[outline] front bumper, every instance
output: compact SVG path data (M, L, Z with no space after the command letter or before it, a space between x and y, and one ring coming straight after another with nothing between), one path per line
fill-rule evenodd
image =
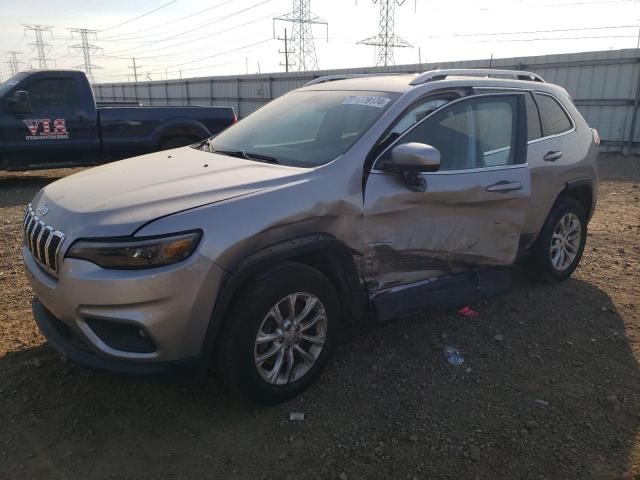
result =
M63 322L58 319L42 305L43 304L36 297L32 301L33 315L40 330L50 344L66 358L76 363L93 368L99 369L121 374L160 376L171 375L186 375L198 371L202 358L198 357L176 362L161 362L145 363L137 361L120 360L111 358L101 357L90 351L80 338Z
M208 259L197 252L185 261L178 264L146 270L114 270L104 269L84 260L65 258L56 279L43 271L25 245L23 256L29 282L42 309L34 307L34 313L40 317L38 324L52 344L60 350L79 347L94 357L110 363L164 364L183 361L200 356L218 290L224 271ZM119 348L94 327L95 322L116 326L131 326L144 332L156 348L152 351L135 351ZM69 341L54 335L68 329L69 338L77 340L69 345ZM81 358L77 362L91 364L84 355L73 354ZM61 329L50 328L58 321Z

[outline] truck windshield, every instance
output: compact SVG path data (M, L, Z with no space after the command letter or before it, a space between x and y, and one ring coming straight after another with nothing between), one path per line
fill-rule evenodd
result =
M278 98L202 145L203 149L256 161L267 161L291 166L306 167L313 167L325 164L345 153L372 125L393 102L399 95L379 92L353 91L300 91L290 93Z
M25 77L26 77L28 73L22 72L11 77L0 84L0 97L2 97L9 91L19 82Z

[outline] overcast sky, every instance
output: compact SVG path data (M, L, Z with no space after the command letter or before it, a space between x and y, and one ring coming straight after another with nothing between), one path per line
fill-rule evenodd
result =
M52 25L52 34L43 37L51 46L47 54L59 68L70 68L83 64L82 56L69 47L79 43L79 37L72 38L69 28L85 28L99 31L91 43L104 50L93 55L92 63L104 68L94 71L97 81L126 81L132 76L131 59L135 55L141 77L157 80L168 78L250 73L283 71L283 42L274 39L273 18L292 10L292 0L75 0L17 2L13 0L0 0L0 55L2 59L2 78L9 76L7 49L20 51L21 68L38 65L29 59L36 56L29 44L34 41L33 32L25 32L22 24ZM396 11L395 32L414 47L395 49L395 64L417 63L420 52L423 62L488 58L492 53L494 58L636 47L640 22L640 0L465 0L442 2L427 0L406 0ZM319 69L367 66L375 63L374 47L355 45L360 40L375 35L378 30L379 4L369 0L311 0L312 12L328 23L328 30L322 25L313 26ZM290 24L275 22L275 36L283 36L285 27L290 31Z

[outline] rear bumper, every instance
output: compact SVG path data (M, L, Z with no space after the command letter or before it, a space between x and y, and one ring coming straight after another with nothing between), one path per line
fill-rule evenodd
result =
M42 305L38 299L34 298L32 302L33 315L40 330L50 344L66 358L76 363L93 368L121 374L158 376L186 376L198 371L201 364L200 356L176 362L151 362L129 361L98 356L86 346L81 338L68 326L57 318Z

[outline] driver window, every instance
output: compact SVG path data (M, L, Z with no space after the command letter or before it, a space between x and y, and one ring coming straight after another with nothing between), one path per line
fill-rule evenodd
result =
M395 134L400 135L416 123L423 119L438 108L452 100L452 98L431 98L419 104L406 113L400 119L391 130L390 134Z
M418 124L401 138L397 143L417 142L432 145L440 151L441 157L440 171L458 170L515 164L515 138L517 111L517 99L512 96L501 96L499 97L478 97L460 101L444 108Z

